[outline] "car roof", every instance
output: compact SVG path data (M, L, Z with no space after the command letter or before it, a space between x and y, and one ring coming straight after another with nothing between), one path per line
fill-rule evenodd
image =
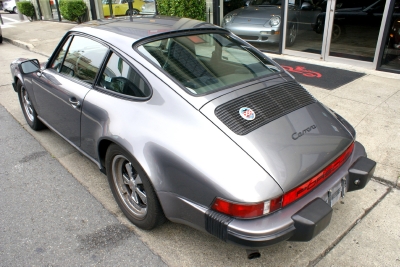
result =
M202 29L217 30L217 29L224 30L224 29L209 23L202 21L186 18L181 18L164 16L154 15L141 15L137 16L133 16L131 22L129 16L112 19L103 19L91 21L82 24L74 29L80 31L85 32L89 34L98 35L98 30L104 31L113 34L121 35L129 38L134 42L137 40L156 35L174 32Z

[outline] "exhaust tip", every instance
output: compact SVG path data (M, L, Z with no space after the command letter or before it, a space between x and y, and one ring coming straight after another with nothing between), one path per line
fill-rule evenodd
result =
M260 258L261 255L259 251L257 250L251 250L247 249L246 251L247 255L247 257L249 260L253 259Z

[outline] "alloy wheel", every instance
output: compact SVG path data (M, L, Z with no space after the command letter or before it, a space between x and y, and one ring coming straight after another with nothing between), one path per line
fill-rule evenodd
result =
M31 101L30 100L29 96L25 88L23 87L21 87L21 95L23 102L23 106L26 114L29 120L32 122L34 121L34 112Z
M140 219L145 217L147 213L147 198L146 194L142 180L140 176L135 170L132 166L131 162L126 158L122 155L118 155L113 158L112 164L112 174L114 183L118 192L119 196L124 204L132 213L136 218Z

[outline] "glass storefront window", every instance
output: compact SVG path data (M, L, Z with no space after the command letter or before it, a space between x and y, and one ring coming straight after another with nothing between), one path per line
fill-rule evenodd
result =
M229 30L254 46L261 50L278 53L281 41L282 27L282 0L255 0L251 1L241 0L224 0L224 16L221 26Z
M394 6L390 15L387 23L389 23L390 27L387 35L384 37L386 41L385 44L381 62L381 68L387 70L395 70L400 72L400 0L395 0Z
M288 2L286 36L286 49L297 51L320 54L323 41L324 23L327 5L327 1L309 0L288 0ZM317 24L319 20L320 24Z
M385 6L387 0L355 0L349 1L341 0L337 0L333 24L333 31L329 55L332 56L353 59L362 61L373 62L378 38Z

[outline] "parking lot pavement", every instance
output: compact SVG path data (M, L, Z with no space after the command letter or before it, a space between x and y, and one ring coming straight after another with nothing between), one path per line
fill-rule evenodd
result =
M209 235L178 224L168 223L153 231L142 231L131 225L121 213L110 192L104 175L100 173L95 165L81 155L67 143L50 131L33 132L26 124L19 107L17 96L6 78L1 79L0 102L23 127L56 159L111 213L124 225L132 231L155 253L161 257L163 261L172 266L304 266L320 264L335 265L335 259L345 250L352 251L354 244L347 240L359 229L369 236L373 236L374 245L361 241L359 250L380 247L390 250L386 263L395 263L398 256L400 236L395 234L386 241L386 235L380 235L379 227L366 228L364 222L374 223L374 218L380 214L385 218L395 213L399 214L400 208L397 197L393 197L391 192L398 192L397 185L400 172L400 161L397 142L400 142L400 135L396 132L400 125L399 108L400 87L397 82L400 75L383 74L368 70L363 70L367 75L360 79L333 91L327 91L317 87L305 86L309 91L325 104L337 111L355 125L358 132L357 138L365 144L370 157L378 161L378 165L375 177L364 190L350 193L335 206L332 221L326 230L309 243L285 242L269 248L261 250L262 258L250 261L246 259L244 249L227 244ZM2 49L8 51L7 55L0 55L0 77L11 77L6 67L13 58L20 56L44 60L46 57L13 47L5 43ZM361 253L353 256L365 266L374 266L373 261L367 262L368 257L373 257L373 254L367 255ZM387 220L386 226L395 221ZM364 87L367 91L358 92Z

